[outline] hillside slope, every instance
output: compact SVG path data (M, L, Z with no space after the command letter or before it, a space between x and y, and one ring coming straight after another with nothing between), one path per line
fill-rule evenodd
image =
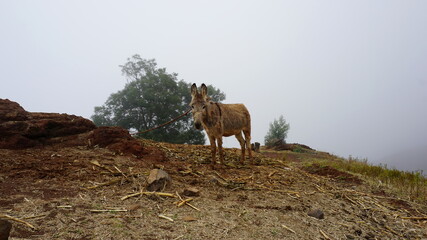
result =
M423 203L416 203L400 197L382 185L372 184L363 177L316 164L304 164L310 159L321 159L327 161L339 161L335 156L312 150L300 153L286 151L282 152L266 151L255 154L256 165L238 165L240 149L226 149L226 166L217 165L213 170L210 164L210 148L206 146L175 145L144 140L130 140L126 134L120 137L116 134L115 141L103 145L93 144L90 132L98 129L93 129L86 133L56 137L54 141L44 141L29 148L13 149L0 149L0 215L13 223L10 239L418 239L427 238L427 206ZM147 174L156 167L165 170L173 180L160 192L168 194L151 194L145 192ZM184 196L183 190L191 187L199 189L199 196ZM320 210L324 216L320 219L307 215L312 210ZM102 130L104 140L112 138L109 132ZM29 224L12 221L10 217L22 220ZM0 129L9 123L3 119Z

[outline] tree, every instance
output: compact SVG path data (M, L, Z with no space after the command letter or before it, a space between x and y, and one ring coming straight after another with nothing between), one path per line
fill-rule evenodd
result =
M125 64L120 66L122 73L128 81L124 89L110 95L104 105L95 107L95 114L91 117L95 124L99 126L119 126L131 130L141 131L149 129L171 120L188 110L191 99L190 89L191 84L177 79L177 73L168 74L165 68L158 68L155 59L143 59L138 55L133 55ZM171 124L150 132L145 133L140 137L173 143L204 144L205 140L204 134L194 128L190 114ZM212 86L208 86L212 100L218 102L225 99L225 94Z
M275 118L274 121L270 123L270 127L268 132L266 136L265 137L265 144L266 146L270 146L274 144L275 142L280 141L285 142L290 126L286 121L283 116L282 114L277 121Z

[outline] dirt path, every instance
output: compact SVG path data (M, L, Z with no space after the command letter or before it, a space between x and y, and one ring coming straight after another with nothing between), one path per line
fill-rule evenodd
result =
M210 156L209 147L166 144L142 141L147 155L140 157L118 154L103 148L73 147L50 147L19 150L0 149L0 213L15 217L34 225L36 230L14 221L10 239L418 239L427 238L426 221L407 219L403 217L427 216L427 207L400 199L369 184L359 177L333 169L322 168L315 165L308 168L300 168L288 160L284 161L279 154L271 157L261 154L255 155L259 165L242 167L237 164L239 149L226 149L226 161L230 166L219 166L213 170L207 162ZM162 191L176 196L141 195L122 200L124 196L142 191L146 185L145 180L149 171L155 168L161 168L171 175L172 183ZM182 194L183 190L189 187L200 189L200 195L189 202L194 208L187 205L177 206L180 201L179 194L184 200L190 198ZM322 220L307 215L308 211L319 209L325 214ZM321 153L313 152L313 157L323 157ZM98 186L102 183L110 183L103 186ZM302 159L293 159L298 163Z

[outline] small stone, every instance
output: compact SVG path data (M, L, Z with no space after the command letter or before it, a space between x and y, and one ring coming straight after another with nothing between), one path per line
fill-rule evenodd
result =
M188 187L190 188L186 188L183 192L183 195L187 196L191 196L189 197L193 196L195 197L200 196L200 191L196 188L192 187Z
M163 189L171 180L170 176L164 171L160 169L154 169L152 170L151 170L148 178L147 179L148 186L145 188L149 191L158 191Z
M134 205L130 205L127 209L127 210L132 211L138 210L139 209L143 207L139 204L132 204Z
M12 224L8 221L0 219L0 240L8 240L9 236L12 226Z
M308 213L309 216L319 219L324 219L324 214L322 210L318 209L313 209L315 210L310 210Z

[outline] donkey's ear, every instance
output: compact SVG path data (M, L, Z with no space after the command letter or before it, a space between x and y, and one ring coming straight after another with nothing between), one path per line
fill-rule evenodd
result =
M203 83L201 86L201 92L202 96L206 98L207 96L207 90L208 92L206 85Z
M191 92L192 96L196 96L198 93L197 87L195 83L193 84L192 84L191 88Z

